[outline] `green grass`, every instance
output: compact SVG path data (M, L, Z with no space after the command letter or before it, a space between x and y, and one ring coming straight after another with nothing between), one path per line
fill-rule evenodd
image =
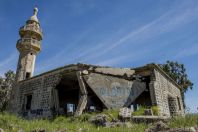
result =
M46 130L48 131L46 132L55 132L62 129L66 128L68 132L79 132L77 131L81 128L85 130L87 132L101 132L99 131L106 132L132 132L130 131L143 132L146 128L147 126L144 124L132 124L133 126L132 128L122 127L111 128L97 127L87 121L89 117L91 117L92 114L84 114L81 116L77 118L70 117L66 117L60 116L52 120L37 119L29 120L23 119L14 115L6 113L0 113L0 128L2 128L6 131L4 132L18 132L18 130L22 129L26 132L29 132L36 129L42 128ZM105 114L107 112L106 110Z
M175 117L170 120L168 124L170 126L168 127L175 128L183 128L195 126L198 126L198 114L187 114L186 116L180 117L182 116L178 117Z
M109 109L105 110L102 110L104 111L100 114L105 114L109 116L110 117L109 121L111 121L113 119L117 119L119 114L119 110L117 109Z
M143 107L141 106L138 110L132 113L133 116L139 116L144 115L145 107Z
M140 108L136 111L131 114L134 116L139 116L144 115L145 109L151 109L153 111L153 115L158 115L159 111L159 108L156 106L148 107L144 106L140 106Z
M7 132L17 132L21 129L25 131L25 132L29 132L33 130L41 128L46 130L48 132L55 132L59 130L62 130L66 128L68 132L77 132L81 128L85 130L85 132L144 132L147 127L148 129L148 125L142 123L138 124L132 123L132 128L128 128L123 126L114 128L112 128L96 127L96 126L88 122L88 120L91 116L97 114L95 113L92 114L88 113L84 114L76 118L72 117L67 117L59 116L52 120L38 119L29 120L21 118L11 114L5 113L0 113L0 128L2 128ZM198 122L198 115L194 115L190 114L192 115L187 115L184 117L177 117L173 118L167 123L169 127L174 128L182 128L187 127L196 126ZM108 110L101 112L104 114L111 115L113 119L114 118L117 118L118 112L117 110Z
M152 106L151 108L153 112L154 115L158 115L159 113L159 107L157 106Z

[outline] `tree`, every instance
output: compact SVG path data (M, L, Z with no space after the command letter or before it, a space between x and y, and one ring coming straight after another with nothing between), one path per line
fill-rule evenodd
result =
M168 61L164 64L159 64L159 65L172 79L176 81L181 88L180 91L181 89L182 98L184 106L185 109L184 94L187 90L188 90L193 88L193 84L188 77L187 72L186 74L186 69L184 65L185 64L181 64L176 61Z
M6 109L8 105L8 101L9 101L12 88L13 84L15 80L15 73L12 71L11 70L7 71L4 75L4 77L0 76L0 111L2 111L6 110Z

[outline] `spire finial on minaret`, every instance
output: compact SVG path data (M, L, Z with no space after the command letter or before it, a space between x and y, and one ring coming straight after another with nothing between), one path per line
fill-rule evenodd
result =
M37 17L38 11L38 9L36 5L34 8L34 15L32 17L31 16L29 20L33 20L34 21L39 22Z
M36 17L38 13L38 9L36 5L34 8L34 14Z

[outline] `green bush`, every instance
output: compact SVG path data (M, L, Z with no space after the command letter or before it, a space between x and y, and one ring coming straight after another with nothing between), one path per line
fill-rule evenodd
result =
M158 106L146 107L148 106L140 106L138 110L133 112L132 115L135 116L139 116L144 115L145 111L145 109L151 109L152 110L154 115L158 115L159 114L159 110Z
M152 106L151 108L153 112L154 115L159 115L159 107L157 106Z
M144 115L144 112L146 108L142 106L140 106L138 110L135 111L131 114L134 116L139 116Z
M63 116L59 116L55 118L52 122L59 124L61 123L68 122L68 119Z
M117 119L119 114L119 110L117 109L108 109L104 110L101 114L105 114L109 116L110 117L110 121L113 119Z
M91 117L91 116L95 114L96 113L85 113L77 117L73 117L75 118L79 121L81 122L85 122L89 120Z

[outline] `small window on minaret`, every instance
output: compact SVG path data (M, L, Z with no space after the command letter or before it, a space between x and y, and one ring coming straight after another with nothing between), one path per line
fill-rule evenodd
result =
M26 72L26 79L29 79L30 77L30 72Z

